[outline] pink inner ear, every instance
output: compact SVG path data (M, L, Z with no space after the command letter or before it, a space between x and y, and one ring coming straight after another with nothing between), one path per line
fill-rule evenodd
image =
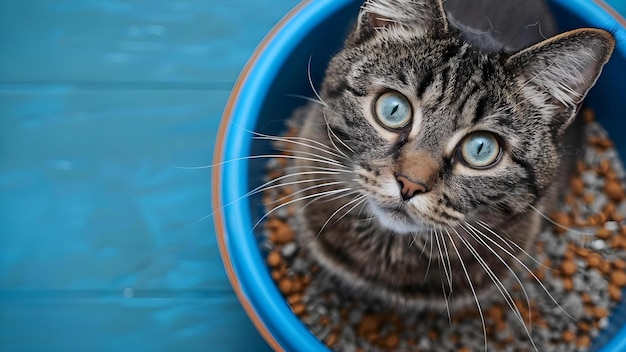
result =
M394 21L390 18L374 13L368 13L368 20L372 28L382 28L387 27L394 23Z

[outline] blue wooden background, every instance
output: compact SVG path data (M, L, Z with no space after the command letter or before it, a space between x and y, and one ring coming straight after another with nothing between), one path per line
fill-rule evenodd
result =
M247 318L231 290L220 260L211 217L196 223L211 212L210 170L183 170L172 167L206 165L212 162L213 145L221 114L231 88L250 54L270 28L298 2L289 0L0 0L0 351L94 351L98 350L193 351L260 351L269 349Z
M247 318L233 294L221 264L211 217L198 221L211 213L210 170L182 170L173 166L197 166L210 164L220 115L238 73L262 37L298 0L0 0L0 351L89 351L106 350L185 351L258 351L269 350ZM625 0L612 0L614 7L626 12Z

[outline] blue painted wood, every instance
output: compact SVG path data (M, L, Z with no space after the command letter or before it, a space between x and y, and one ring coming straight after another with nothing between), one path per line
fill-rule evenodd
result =
M1 0L0 5L0 351L93 351L101 350L190 351L257 351L270 350L247 318L230 287L219 256L212 220L210 170L186 170L174 167L210 165L220 116L232 85L257 43L297 1L191 0L187 1L51 0Z
M3 81L176 81L210 82L233 80L256 45L273 24L298 2L292 0L271 1L267 0L246 1L204 0L142 0L125 1L119 0L67 0L63 1L43 0L2 0L0 4L0 41L2 45L0 56L0 76Z
M211 214L210 170L182 170L173 166L199 166L210 164L221 110L228 93L224 91L148 90L137 91L84 89L68 86L23 87L5 85L0 92L0 323L0 350L93 350L93 345L108 350L133 347L142 350L181 350L251 351L267 348L248 320L231 290L221 264L211 218L198 221Z
M229 295L216 295L193 298L178 297L140 298L129 299L98 296L89 298L79 297L55 297L51 294L46 294L41 297L29 297L21 293L19 299L3 298L2 325L0 332L0 350L5 351L202 351L230 351L247 352L267 349L261 339L254 334L253 327L240 312L239 303Z
M1 92L0 102L6 115L0 122L1 157L0 168L1 206L3 217L1 225L2 241L12 250L0 259L8 274L2 277L2 283L10 288L29 289L90 289L120 290L127 286L137 289L223 289L227 283L220 266L211 218L195 223L211 213L210 170L180 170L175 165L208 165L211 161L213 140L218 126L221 106L228 93L207 91L86 91L60 87L55 89Z

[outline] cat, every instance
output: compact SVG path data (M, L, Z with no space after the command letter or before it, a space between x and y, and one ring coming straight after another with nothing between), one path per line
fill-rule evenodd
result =
M290 123L298 126L297 143L292 144L293 195L300 197L302 210L291 221L300 242L321 267L344 287L365 299L375 299L403 309L460 309L486 298L493 290L504 288L531 253L534 241L542 226L542 215L549 212L563 186L560 176L568 163L563 158L566 135L587 92L595 84L616 43L610 33L600 29L578 29L545 39L541 35L553 35L555 30L543 1L524 2L538 20L526 21L543 27L511 34L501 30L514 23L501 16L516 9L506 8L506 1L481 1L482 7L463 7L461 1L426 0L369 0L364 3L343 48L330 61L317 100L295 111ZM490 18L470 9L491 8L505 5Z

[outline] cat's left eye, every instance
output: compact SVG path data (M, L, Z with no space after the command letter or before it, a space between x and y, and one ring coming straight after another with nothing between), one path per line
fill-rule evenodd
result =
M376 101L374 110L377 120L386 128L394 130L402 129L410 124L412 117L412 109L407 97L397 92L393 91L391 92L387 92L379 96Z
M465 137L460 146L459 147L460 156L467 165L474 168L481 169L489 167L495 164L500 159L501 151L501 147L497 139L493 134L486 132L475 132Z

